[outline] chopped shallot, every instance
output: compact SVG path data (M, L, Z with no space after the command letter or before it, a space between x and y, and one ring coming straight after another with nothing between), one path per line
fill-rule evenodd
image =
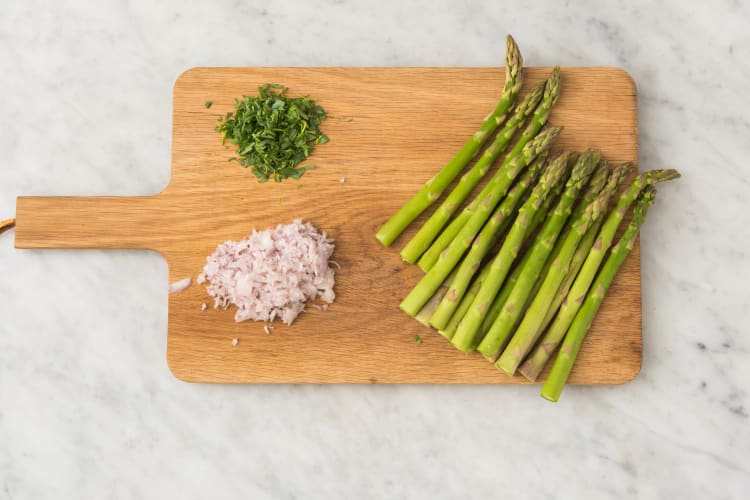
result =
M333 302L335 295L333 289L335 272L328 264L334 249L333 241L309 223L303 223L298 219L291 223L263 231L255 231L245 240L223 242L207 259L205 267L197 279L198 284L208 281L207 292L214 300L214 307L226 309L231 305L236 305L235 321L239 322L247 320L270 322L278 318L289 326L303 309L306 300L318 298L327 303Z

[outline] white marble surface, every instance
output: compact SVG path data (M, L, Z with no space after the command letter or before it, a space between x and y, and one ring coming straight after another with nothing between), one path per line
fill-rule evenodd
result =
M211 386L183 384L172 377L165 364L167 266L157 254L131 251L14 251L12 233L0 235L0 499L119 498L518 498L746 498L750 489L750 409L747 323L750 231L746 215L750 152L747 87L750 76L749 4L723 0L689 7L680 2L568 2L550 11L553 2L416 1L242 2L33 1L0 4L0 219L13 214L17 194L147 194L159 191L168 181L172 83L184 68L201 65L495 65L502 56L502 37L509 31L517 37L529 65L618 65L632 73L639 88L641 163L646 168L677 166L685 178L663 188L643 235L644 367L636 381L621 387L570 387L556 406L543 401L532 387L369 386Z

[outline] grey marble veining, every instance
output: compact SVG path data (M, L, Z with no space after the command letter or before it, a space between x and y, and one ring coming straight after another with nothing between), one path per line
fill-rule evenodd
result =
M183 384L170 376L165 360L167 266L155 253L119 251L14 251L12 233L0 235L0 499L83 498L520 498L745 498L750 487L750 431L748 295L750 229L746 208L750 182L747 83L750 79L750 5L746 2L517 2L441 1L217 2L73 1L56 3L37 0L0 5L0 152L0 219L13 214L17 194L135 195L159 192L168 182L172 82L188 66L251 65L495 65L502 57L502 36L513 32L529 65L616 65L630 72L639 87L640 162L644 168L678 167L685 177L662 188L643 233L644 366L635 382L619 387L570 387L557 406L544 402L531 387L357 386L208 386Z

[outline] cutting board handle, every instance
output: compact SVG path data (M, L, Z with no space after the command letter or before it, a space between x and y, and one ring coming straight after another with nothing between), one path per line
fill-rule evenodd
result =
M16 248L40 249L59 248L118 248L159 249L162 221L156 201L159 196L127 197L64 197L17 197L16 216L15 243Z

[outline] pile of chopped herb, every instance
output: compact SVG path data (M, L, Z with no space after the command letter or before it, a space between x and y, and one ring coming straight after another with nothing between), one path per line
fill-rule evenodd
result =
M320 123L327 118L325 111L307 96L291 98L286 96L287 88L279 84L266 84L259 87L259 96L243 96L243 99L236 99L235 110L219 118L220 123L215 129L222 134L222 143L229 141L237 146L236 155L229 161L236 161L243 167L252 167L252 171L261 183L270 179L279 182L287 178L299 179L306 171L315 165L299 166L314 149L316 145L328 142L328 137L320 131Z

